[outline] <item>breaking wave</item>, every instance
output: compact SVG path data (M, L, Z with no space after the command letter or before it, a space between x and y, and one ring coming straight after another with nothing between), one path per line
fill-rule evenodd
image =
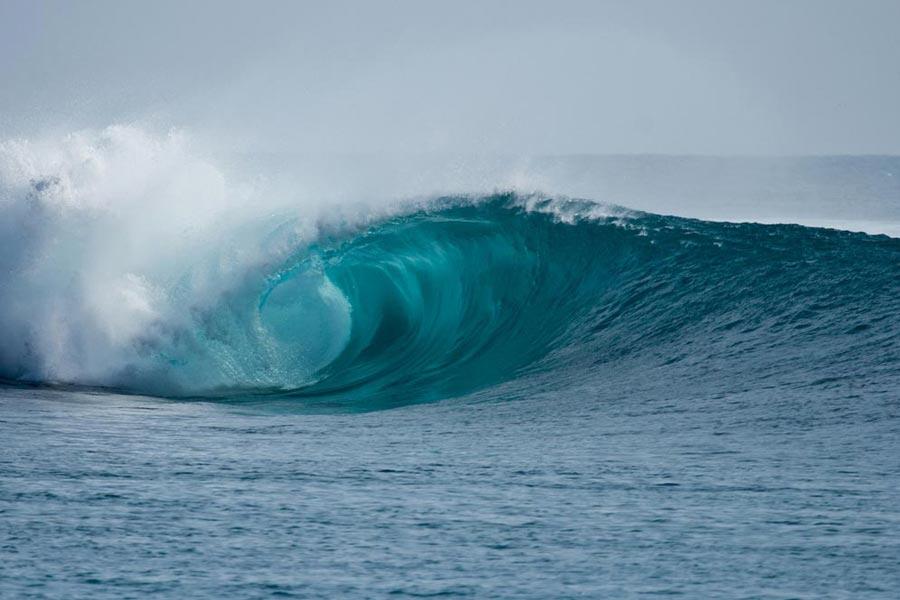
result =
M132 128L112 128L99 135L72 136L52 147L12 141L0 146L1 255L0 260L0 377L12 383L71 384L174 397L271 399L365 410L455 397L531 379L556 389L624 373L687 385L714 378L784 384L897 378L900 240L802 226L716 223L636 212L596 202L511 193L447 197L350 209L261 199L258 192L232 185L212 165L194 157L185 138L175 134L156 139Z

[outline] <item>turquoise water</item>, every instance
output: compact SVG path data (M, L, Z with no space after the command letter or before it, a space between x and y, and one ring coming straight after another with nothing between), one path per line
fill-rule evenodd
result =
M504 598L682 596L737 598L894 598L900 590L900 320L900 239L797 226L719 223L642 213L586 202L504 194L485 198L443 198L362 223L323 227L314 241L294 241L210 300L198 303L196 289L208 290L208 257L181 260L178 272L153 280L176 310L117 348L116 360L100 370L84 342L62 362L38 351L40 336L10 314L30 280L7 279L2 360L0 486L0 595L11 597L360 597L454 595ZM266 229L266 243L284 244L282 221Z

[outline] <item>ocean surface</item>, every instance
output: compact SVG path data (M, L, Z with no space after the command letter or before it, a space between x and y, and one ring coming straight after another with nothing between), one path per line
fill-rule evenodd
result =
M0 285L0 598L193 598L342 597L615 598L674 595L692 598L897 598L900 587L900 241L887 235L900 208L900 160L887 158L803 159L803 176L769 180L773 197L795 200L783 210L807 215L807 225L686 218L736 202L747 212L765 188L752 174L796 171L795 159L747 160L740 173L710 181L757 181L716 203L646 212L671 183L672 198L703 187L696 164L673 158L607 159L603 168L571 159L561 180L609 182L614 172L661 173L629 201L624 186L613 198L593 197L531 191L437 195L360 205L265 203L245 187L235 196L226 177L184 154L177 140L148 140L132 130L113 130L99 143L82 140L47 159L46 150L6 145L1 154ZM814 220L866 223L865 233L807 226ZM110 177L122 163L130 166L128 178Z

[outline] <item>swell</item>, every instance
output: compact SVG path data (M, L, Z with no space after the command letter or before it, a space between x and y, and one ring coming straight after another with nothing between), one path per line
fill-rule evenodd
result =
M894 374L898 356L897 294L900 283L900 240L793 226L714 223L615 210L592 203L505 195L477 198L445 198L365 228L334 228L311 243L298 242L280 260L255 267L209 303L189 305L200 269L192 265L165 290L171 303L184 302L179 319L155 322L128 346L119 347L123 366L99 379L73 377L56 382L107 386L130 392L189 397L292 400L302 404L368 410L464 395L505 382L539 378L557 388L591 380L596 386L622 370L686 384L716 377L741 378L747 382L821 382ZM9 380L42 381L28 374L30 354L11 355L6 345L2 375Z

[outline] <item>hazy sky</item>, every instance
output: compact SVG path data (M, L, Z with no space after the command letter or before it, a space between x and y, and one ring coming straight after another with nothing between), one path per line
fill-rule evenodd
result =
M819 154L900 153L900 0L817 1L443 2L380 2L70 1L0 0L0 135L8 137L134 121L192 130L232 149L317 152L588 153Z

